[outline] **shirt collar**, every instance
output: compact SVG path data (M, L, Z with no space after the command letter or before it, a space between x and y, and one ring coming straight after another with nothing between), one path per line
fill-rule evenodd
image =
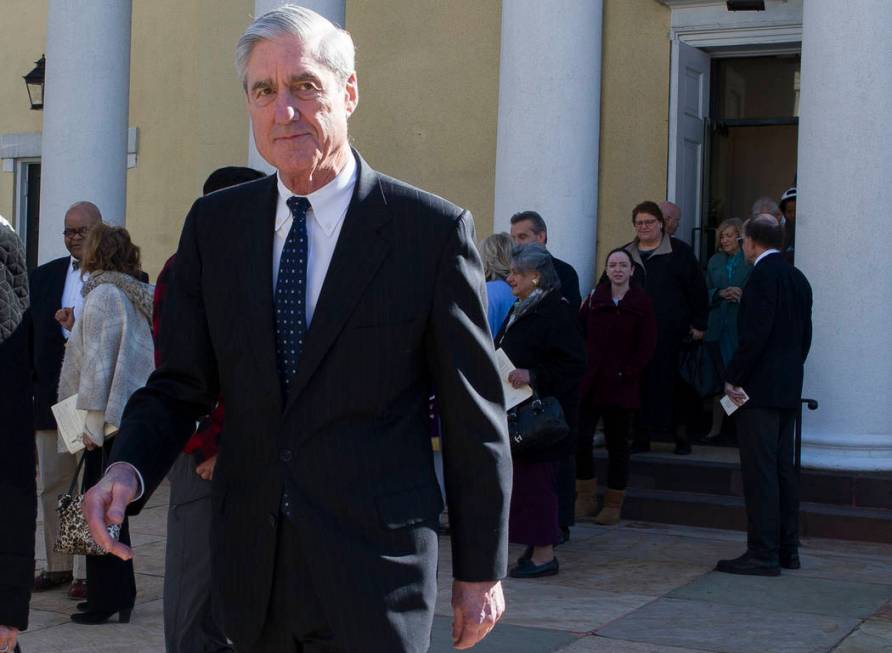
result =
M322 187L304 197L309 200L314 218L328 236L331 236L338 224L345 215L345 209L349 204L356 181L357 169L355 158L351 152L345 165L336 177ZM277 172L277 184L279 196L279 206L286 204L288 199L294 195L282 181L281 176ZM277 211L275 227L277 232L291 216L290 210Z
M755 259L754 263L754 267L764 258L771 254L779 253L779 249L767 249Z
M80 261L72 256L70 258L69 266L68 270L70 275L76 271L79 271L80 265ZM77 265L77 268L74 266Z

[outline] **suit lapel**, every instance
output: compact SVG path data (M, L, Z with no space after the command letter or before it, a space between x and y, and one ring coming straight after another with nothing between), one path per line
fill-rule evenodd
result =
M357 183L323 285L296 374L285 406L286 412L302 391L341 331L377 270L386 257L391 247L390 233L386 226L390 219L377 174L355 153L357 161Z
M254 351L253 357L259 372L260 396L268 396L274 402L276 413L281 411L281 390L279 384L275 351L275 334L272 281L272 253L278 192L276 175L271 175L259 186L257 194L252 196L243 210L248 214L254 213L253 218L248 221L244 269L245 287L241 289L250 298L251 308L246 314L251 315L251 320L247 321L249 332L253 332L253 336L248 336L247 343Z

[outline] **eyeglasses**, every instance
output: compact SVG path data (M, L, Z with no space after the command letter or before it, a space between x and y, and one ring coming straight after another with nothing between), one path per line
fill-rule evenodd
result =
M648 228L652 227L660 221L653 219L650 220L643 220L634 222L634 226L636 229L643 228Z
M77 229L69 228L64 229L63 234L66 238L73 238L77 236L83 237L90 231L91 227L82 227Z

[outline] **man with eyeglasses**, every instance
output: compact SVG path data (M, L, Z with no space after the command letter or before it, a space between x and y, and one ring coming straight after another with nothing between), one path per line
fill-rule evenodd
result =
M73 204L65 214L63 237L69 255L49 262L36 268L31 275L30 286L32 319L31 362L34 382L35 434L39 473L38 495L42 505L44 518L44 538L48 567L34 578L34 591L46 591L70 582L68 597L81 600L86 597L84 557L57 553L52 550L58 530L56 501L70 482L75 470L75 457L58 449L57 427L50 407L57 402L57 387L66 344L71 328L83 305L81 291L84 281L81 277L80 261L87 232L103 220L98 207L91 202L81 201Z

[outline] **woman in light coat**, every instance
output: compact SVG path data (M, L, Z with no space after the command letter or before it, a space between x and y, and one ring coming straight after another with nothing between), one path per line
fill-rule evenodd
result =
M89 488L101 478L111 443L107 436L119 427L124 407L131 394L144 385L154 367L154 351L151 330L153 287L138 280L141 273L139 249L133 245L128 232L123 228L98 225L90 231L85 244L81 270L90 275L83 288L84 304L81 316L73 326L62 367L58 396L61 401L77 393L77 408L87 411L84 439L85 448L84 487ZM87 556L87 601L78 605L79 612L70 617L76 624L103 624L117 612L120 623L129 621L136 592L132 561L124 561L112 555L96 556ZM129 533L126 520L121 528L120 541L129 544Z

